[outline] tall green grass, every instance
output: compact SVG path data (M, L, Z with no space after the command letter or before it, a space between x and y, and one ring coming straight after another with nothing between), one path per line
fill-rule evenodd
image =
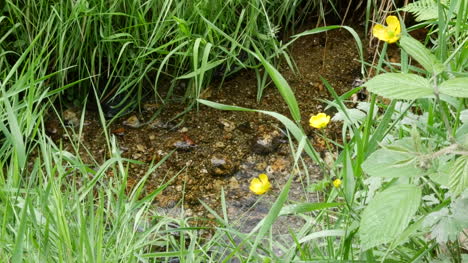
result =
M119 107L141 101L143 97L149 95L163 102L174 93L174 88L184 85L186 94L177 94L190 101L197 97L213 78L223 79L243 68L258 68L258 62L249 54L242 51L256 46L261 47L263 55L270 57L289 56L281 48L282 32L286 32L324 4L320 1L274 1L256 0L212 1L200 0L194 1L152 0L148 1L130 0L106 1L82 0L77 1L6 1L1 10L1 35L3 39L0 43L2 64L8 67L24 52L43 30L42 36L37 39L39 45L34 45L31 56L44 52L48 54L43 66L47 74L58 72L47 83L53 87L60 87L79 80L84 80L67 92L68 100L79 102L90 92L96 89L101 100L109 101L114 98L112 105L121 104ZM235 42L216 31L212 25L231 37Z
M280 25L289 28L304 18L308 11L316 8L317 2L313 1L165 1L6 1L0 8L0 163L0 259L6 262L150 262L168 261L175 258L191 262L216 262L219 255L224 255L222 247L228 252L232 243L225 244L225 233L220 231L208 242L198 233L201 229L192 227L182 212L176 219L162 214L152 205L154 199L167 185L162 186L151 193L141 196L147 177L162 163L154 164L132 192L126 193L128 165L136 162L121 158L114 140L106 133L109 159L102 163L86 164L78 154L79 144L74 146L75 152L66 152L46 136L44 122L51 105L58 100L68 103L97 95L96 101L117 98L118 102L127 105L141 101L148 93L163 102L172 96L173 88L182 81L187 81L184 99L194 100L214 77L215 70L221 71L222 79L243 68L258 68L258 62L250 54L244 55L241 50L259 46L265 56L274 57L287 54L280 47ZM104 130L107 124L100 109L101 120ZM302 9L300 18L295 7Z

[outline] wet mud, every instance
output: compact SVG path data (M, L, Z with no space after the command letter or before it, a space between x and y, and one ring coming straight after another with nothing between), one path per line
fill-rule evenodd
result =
M228 215L244 231L251 230L267 213L290 175L294 177L289 196L291 202L317 201L317 194L307 190L307 185L323 178L323 172L310 160L306 158L307 175L292 166L291 148L282 125L271 117L255 113L221 111L202 105L174 120L175 116L184 112L186 105L174 103L168 106L155 119L150 120L161 105L150 100L143 103L142 112L133 112L113 122L108 129L109 134L114 135L122 157L140 161L142 164L129 164L127 190L131 191L147 171L151 163L156 163L169 153L174 152L159 168L152 172L145 185L145 193L150 192L171 180L169 186L156 197L155 208L161 213L176 217L215 218L202 206L200 200L217 212L221 212L221 189L224 190ZM332 98L319 78L324 77L340 95L350 90L355 80L361 78L356 45L351 35L342 29L321 34L303 37L292 45L290 51L299 71L297 75L283 64L281 72L293 90L300 105L303 126L317 151L324 156L337 150L323 139L323 132L331 140L340 141L341 124L333 122L325 129L319 132L308 126L310 116L324 111L326 105L321 100ZM272 82L265 88L262 100L257 104L257 80L254 72L245 70L225 82L219 89L219 83L213 83L203 95L204 99L229 105L273 111L289 116L289 109ZM88 111L85 115L85 121L80 138L68 135L53 117L47 123L49 133L56 143L62 142L65 150L75 153L70 140L80 143L79 153L83 159L92 166L102 163L108 156L106 140L97 112ZM249 182L261 173L267 173L274 188L266 194L258 197L249 191ZM72 123L82 114L79 110L70 109L61 116L69 121L68 134L78 133L79 128ZM282 219L286 225L302 224L300 221ZM278 231L285 232L288 228L281 225ZM331 116L333 111L327 111Z

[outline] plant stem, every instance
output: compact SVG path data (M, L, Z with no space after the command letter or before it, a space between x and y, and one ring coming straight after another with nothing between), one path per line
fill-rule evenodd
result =
M455 138L453 136L453 130L449 122L448 117L442 107L443 105L441 100L440 99L438 87L437 82L437 76L435 76L433 77L434 81L434 93L436 100L436 102L439 106L440 113L446 127L447 128L448 138L451 143L455 144L456 142Z

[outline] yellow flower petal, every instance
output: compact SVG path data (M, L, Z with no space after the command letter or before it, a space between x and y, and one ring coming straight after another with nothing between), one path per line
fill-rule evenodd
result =
M265 184L270 182L269 181L269 180L267 175L262 173L263 174L261 174L258 176L261 182Z
M255 194L260 195L266 193L271 187L271 185L266 174L261 174L260 173L259 178L256 178L252 179L249 189Z
M397 42L400 38L400 36L398 35L394 35L390 37L389 36L387 42L390 44Z
M401 27L399 19L395 16L388 16L386 19L387 24L388 26L388 30L393 32L396 34L394 35L399 35L401 31Z
M399 19L395 16L389 16L385 19L388 25L389 26L385 27L382 25L378 24L374 26L373 31L373 35L379 39L380 40L385 41L389 43L393 43L397 42L400 38L401 29L401 25Z
M319 113L319 114L312 116L309 121L309 125L314 128L320 129L326 127L330 121L330 116L329 116L324 113Z
M373 36L374 36L380 40L385 41L386 41L387 35L387 30L383 25L379 24L378 24L373 27Z
M333 181L333 185L335 188L339 188L341 186L342 182L340 179L336 179Z

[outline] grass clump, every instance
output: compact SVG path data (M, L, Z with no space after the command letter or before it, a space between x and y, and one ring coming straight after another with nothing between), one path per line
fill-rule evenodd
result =
M176 94L189 101L198 98L201 92L213 78L223 79L241 69L258 67L258 62L242 49L250 49L254 46L262 47L262 53L270 58L288 55L281 47L280 29L287 29L301 21L313 10L323 5L320 1L268 1L262 0L240 1L174 1L170 0L158 1L99 1L90 0L86 1L26 1L22 3L7 0L1 11L2 39L0 47L3 52L2 63L9 68L30 45L35 38L39 45L34 45L30 56L45 53L43 65L46 74L56 73L47 83L54 87L61 87L76 81L81 81L66 93L68 100L79 104L92 90L98 90L99 100L121 109L129 104L139 102L149 94L156 100L165 101L173 95L176 87L183 87L183 93Z

